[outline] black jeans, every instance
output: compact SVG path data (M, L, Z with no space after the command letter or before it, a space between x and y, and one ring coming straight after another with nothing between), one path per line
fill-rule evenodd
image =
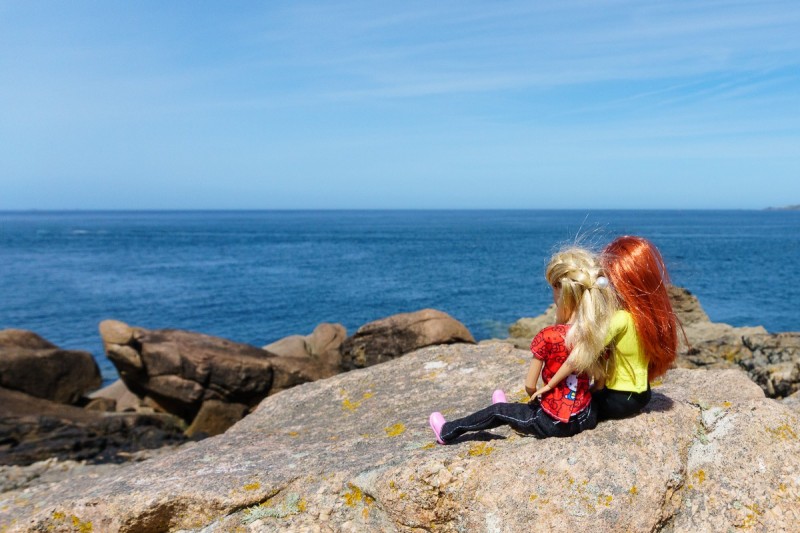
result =
M592 398L592 402L597 412L598 420L617 419L625 418L641 411L649 402L652 395L649 384L647 390L640 393L636 393L627 391L619 391L611 389L606 389L593 393Z
M596 411L591 404L582 411L572 416L568 422L561 422L551 417L542 408L538 401L530 404L524 403L499 403L491 405L466 417L447 422L443 425L440 436L444 442L451 442L466 432L491 429L504 425L508 425L518 432L531 435L538 438L555 437L568 437L588 429L593 429L597 423Z

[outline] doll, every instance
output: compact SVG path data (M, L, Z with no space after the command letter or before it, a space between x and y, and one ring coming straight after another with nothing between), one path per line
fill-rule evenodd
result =
M532 399L527 403L507 403L503 391L495 391L491 405L463 418L447 422L439 411L430 415L429 422L439 444L450 443L466 432L490 429L506 424L519 432L540 438L551 437L566 437L594 427L597 422L596 412L591 403L590 381L603 379L604 367L600 357L604 349L606 333L615 308L614 295L595 255L581 248L571 248L553 255L546 269L545 276L553 291L553 299L557 308L555 325L546 327L536 335L531 344L532 358L525 380L525 389ZM541 374L544 385L537 391L537 383Z

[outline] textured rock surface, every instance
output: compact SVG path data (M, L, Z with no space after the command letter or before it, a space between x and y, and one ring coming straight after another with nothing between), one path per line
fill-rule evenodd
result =
M100 386L101 380L99 369L91 354L83 351L62 350L31 331L9 329L0 331L0 387L11 389L60 403L73 404L89 391Z
M435 446L426 418L436 408L451 418L487 405L494 387L504 387L512 399L519 399L529 353L505 344L431 346L385 364L302 385L265 399L253 413L223 434L142 463L125 465L96 477L81 477L0 495L0 531L74 531L82 527L104 532L207 531L503 531L726 531L744 527L757 531L784 531L800 518L800 423L797 409L769 398L739 370L672 370L655 389L652 404L638 417L600 424L596 429L569 439L538 440L518 436L506 428L475 434L451 446Z
M153 448L185 441L180 420L168 415L110 414L52 402L16 391L0 388L0 465L26 465L51 458L99 461L120 461L127 454L143 449Z
M428 346L463 342L474 343L474 338L465 326L444 312L432 309L425 309L411 313L403 313L390 316L367 324L358 329L355 335L346 339L341 348L342 356L342 369L349 370L355 368L362 368L387 361L420 348Z

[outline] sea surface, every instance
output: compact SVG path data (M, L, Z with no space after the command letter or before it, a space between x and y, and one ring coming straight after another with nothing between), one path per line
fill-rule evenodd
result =
M574 242L599 248L619 234L638 234L653 240L664 254L673 282L695 293L712 320L738 326L762 325L772 332L800 331L800 212L796 211L326 211L0 212L0 328L30 329L63 348L93 352L107 383L117 377L113 366L105 357L97 327L102 320L111 318L147 328L180 328L261 346L291 334L308 334L320 322L340 322L352 333L363 324L388 315L428 308L443 310L465 324L477 339L506 336L507 327L520 317L540 315L552 299L542 273L551 252Z

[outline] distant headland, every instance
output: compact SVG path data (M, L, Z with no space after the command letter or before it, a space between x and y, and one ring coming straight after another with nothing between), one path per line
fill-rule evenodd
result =
M794 204L796 205L792 205L780 207L768 207L764 209L767 211L800 211L800 204Z

